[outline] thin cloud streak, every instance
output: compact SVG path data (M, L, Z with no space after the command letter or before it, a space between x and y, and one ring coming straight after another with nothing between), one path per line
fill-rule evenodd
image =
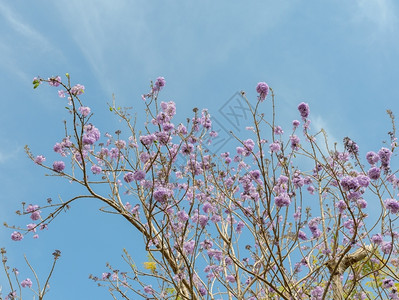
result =
M389 0L357 0L357 9L356 14L354 18L357 21L365 22L369 22L375 25L375 29L379 31L386 32L391 32L396 31L396 27L398 23L398 18L396 13L397 9L393 1Z
M30 26L24 23L19 16L18 16L7 6L4 3L0 3L0 14L9 24L12 29L25 37L39 45L43 48L47 50L53 50L54 47L51 44L41 33L35 30Z

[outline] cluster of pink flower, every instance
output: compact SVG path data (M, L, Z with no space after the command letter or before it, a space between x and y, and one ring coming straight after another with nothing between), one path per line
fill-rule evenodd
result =
M89 122L92 115L90 108L82 105L77 97L85 91L81 84L67 88L58 76L46 80L52 86L63 86L66 90L60 92L60 96L68 95L76 122L75 127L81 130L74 138L66 137L52 149L64 158L68 157L82 170L84 184L89 185L87 170L91 170L95 181L109 183L115 196L112 207L146 233L147 247L165 253L174 260L175 265L164 269L173 270L168 281L177 283L186 282L203 297L212 289L197 274L197 266L205 266L203 274L209 282L216 280L231 290L243 284L249 290L255 276L265 278L269 270L274 278L298 278L303 267L310 267L315 251L330 261L339 261L332 255L346 255L345 247L362 248L362 240L372 233L365 230L367 200L367 191L383 188L395 190L399 187L399 181L390 170L392 151L386 148L365 154L369 169L360 164L359 146L348 137L344 139L344 152L332 151L324 153L316 143L316 137L310 134L309 105L303 101L297 108L301 121L293 120L291 134L285 138L283 127L268 123L272 139L269 143L263 138L264 132L254 117L256 128L248 127L254 135L241 140L234 153L211 154L204 150L204 141L217 137L208 110L194 110L195 115L185 123L175 124L176 105L173 101L163 102L154 101L165 84L164 77L158 77L148 94L143 95L150 119L143 134L138 135L132 130L132 135L124 140L120 131L115 132L116 136L106 133L104 143L99 129ZM374 234L369 240L385 255L396 254L394 245L399 235L392 229ZM307 294L314 299L322 299L326 288L318 285L323 275L314 274L307 279ZM399 203L392 192L382 207L387 218L399 213ZM253 292L247 299L256 299L279 293L279 288L264 288L263 282L256 286L260 292ZM117 281L122 273L124 286L128 284L126 273L114 271L105 273L94 280ZM71 179L78 172L68 175L64 161L55 161L50 168L58 175ZM256 86L259 102L264 102L270 90L274 102L273 90L263 81ZM299 156L311 159L312 169L306 172L294 164L294 159ZM317 193L320 208L308 208L302 213L302 204ZM38 205L30 205L26 210L34 221L41 219ZM141 284L144 293L150 295L162 295L150 285ZM125 201L119 190L124 190L126 197L137 195L133 204ZM46 158L41 155L34 157L35 163L44 166ZM304 138L299 139L297 130L302 121ZM23 235L17 231L12 234L12 240L21 240ZM28 231L35 231L38 225L28 223ZM248 243L245 247L238 242L242 235ZM383 288L392 288L391 281L386 281ZM293 268L287 262L286 257L294 261ZM326 220L327 216L334 221L331 226ZM155 113L149 109L151 104L156 106ZM35 78L35 86L44 80ZM246 253L244 258L238 257L240 253ZM298 288L297 296L304 292ZM390 235L391 241L383 240ZM326 260L320 268L327 266ZM23 285L30 286L28 280ZM235 250L237 257L232 257Z

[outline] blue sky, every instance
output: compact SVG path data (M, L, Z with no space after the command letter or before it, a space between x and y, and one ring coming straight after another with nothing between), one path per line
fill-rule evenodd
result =
M34 76L48 77L69 72L74 83L83 83L87 88L83 100L94 110L96 123L103 132L116 130L118 125L106 108L114 92L120 106L132 106L138 113L142 112L143 105L140 95L148 91L150 80L163 75L168 83L160 98L176 101L178 118L189 117L193 107L208 108L211 114L221 122L226 122L223 116L224 104L240 90L245 90L249 98L256 99L255 85L260 81L266 81L274 89L282 127L289 126L292 119L298 118L295 106L302 101L309 102L313 129L326 128L332 143L348 135L360 145L361 151L378 150L390 129L390 122L384 111L389 108L398 115L399 41L399 7L393 0L275 1L98 1L0 1L0 89L2 93L0 104L0 180L2 187L0 198L0 220L24 226L28 220L13 214L22 202L43 204L48 197L65 199L80 192L63 180L44 176L45 172L27 159L23 147L27 143L35 153L55 158L51 148L63 135L63 120L67 117L63 100L57 97L56 90L43 86L34 91L31 83ZM124 246L140 261L143 257L139 236L130 230L122 220L96 211L98 205L86 202L75 205L35 241L28 237L20 244L10 241L11 229L0 228L0 244L8 249L9 264L20 269L22 279L32 276L24 266L23 257L24 252L42 275L50 267L52 250L60 249L63 254L51 284L50 299L110 299L105 290L98 288L87 279L89 273L102 274L108 261L123 268L120 255ZM0 274L0 284L5 285L4 276Z

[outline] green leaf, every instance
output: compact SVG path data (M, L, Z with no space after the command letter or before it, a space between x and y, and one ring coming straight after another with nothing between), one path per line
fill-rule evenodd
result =
M113 109L111 106L109 109L112 113Z

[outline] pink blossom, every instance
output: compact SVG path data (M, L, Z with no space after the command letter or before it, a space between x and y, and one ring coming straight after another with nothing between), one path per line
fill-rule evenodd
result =
M21 282L21 286L24 288L28 287L31 288L32 286L32 281L28 278L26 279Z
M264 82L259 82L256 87L256 91L259 93L259 97L258 97L260 101L264 101L269 91L269 86Z
M79 112L83 115L81 116L86 117L91 113L91 109L89 107L81 106L80 108L79 106Z
M71 93L76 96L79 95L83 94L85 90L85 87L83 85L79 84L76 85L71 88Z
M11 234L11 239L14 241L21 241L23 239L23 235L19 232L15 231Z
M42 164L46 159L44 156L40 155L38 155L34 160L35 163L38 164Z

